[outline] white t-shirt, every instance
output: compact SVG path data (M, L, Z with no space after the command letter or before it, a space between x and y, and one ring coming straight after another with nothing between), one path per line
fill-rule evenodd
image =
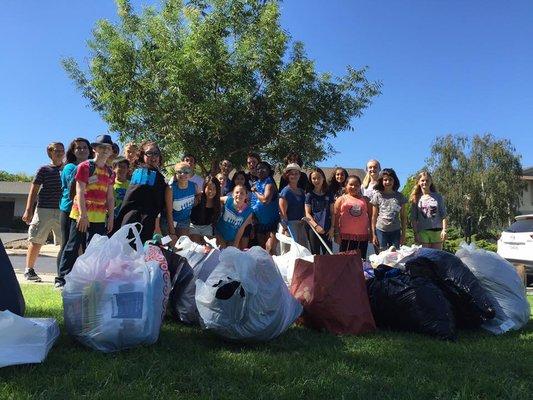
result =
M196 184L196 193L201 193L203 189L204 179L199 176L195 174L189 180L194 183Z

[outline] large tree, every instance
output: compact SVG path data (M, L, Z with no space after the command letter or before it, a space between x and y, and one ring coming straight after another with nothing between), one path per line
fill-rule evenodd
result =
M280 25L279 1L270 0L164 0L160 8L148 7L141 13L135 14L128 0L117 0L119 22L114 24L106 20L99 20L88 43L91 53L88 69L84 72L73 58L63 59L63 66L85 96L109 125L110 130L119 133L121 140L156 139L170 153L191 152L196 154L204 171L218 160L228 157L238 164L243 162L247 150L256 150L271 161L278 162L291 150L298 151L308 163L318 162L334 152L327 140L343 130L353 130L352 123L380 92L380 83L367 81L366 68L358 69L347 67L346 75L339 77L317 73L313 61L307 57L302 42L293 41Z
M473 233L485 232L491 229L500 228L508 222L516 214L519 207L524 186L520 178L522 176L521 157L508 139L497 139L489 133L482 136L476 135L471 139L464 136L449 135L437 138L431 147L431 155L427 161L435 182L439 190L445 197L449 218L455 226L464 226L466 217L471 215L473 224Z

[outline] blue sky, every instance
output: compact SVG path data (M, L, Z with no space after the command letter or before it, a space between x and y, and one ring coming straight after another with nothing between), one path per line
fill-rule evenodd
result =
M368 78L383 81L383 92L361 118L354 121L355 132L341 132L332 142L339 152L321 164L327 166L363 167L369 158L378 158L384 167L394 167L402 180L422 166L429 155L430 145L437 136L453 133L468 135L490 133L499 138L509 138L522 157L524 167L533 166L533 81L530 76L533 69L533 23L533 1L457 0L383 1L329 0L285 0L282 4L282 26L296 39L304 42L309 57L315 60L318 71L343 75L346 65L369 67ZM60 66L60 58L71 55L84 64L88 56L86 42L96 21L101 18L116 20L116 9L113 0L73 0L35 1L3 0L0 15L0 79L2 91L0 98L0 169L33 174L39 165L46 163L45 146L52 141L63 141L66 145L75 136L93 137L108 130L99 115L92 111ZM133 2L134 6L153 3L146 0Z

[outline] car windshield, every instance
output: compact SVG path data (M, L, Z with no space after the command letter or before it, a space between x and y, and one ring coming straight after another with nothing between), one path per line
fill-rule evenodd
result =
M513 223L510 227L505 230L507 232L519 233L528 232L533 232L533 219L528 219L524 220L520 220Z

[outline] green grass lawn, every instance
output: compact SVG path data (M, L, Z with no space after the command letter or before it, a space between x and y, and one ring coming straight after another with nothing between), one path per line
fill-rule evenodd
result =
M116 398L158 398L275 399L279 398L334 399L400 399L528 399L533 394L533 320L521 331L495 337L480 331L460 333L458 343L441 342L421 335L384 332L355 337L339 337L296 327L292 328L278 339L265 344L247 345L226 342L210 333L168 321L163 325L158 344L112 354L103 354L81 346L67 335L64 329L60 294L49 285L23 285L23 291L26 299L28 316L54 317L58 319L63 332L43 364L0 368L0 399L81 398L109 399Z

